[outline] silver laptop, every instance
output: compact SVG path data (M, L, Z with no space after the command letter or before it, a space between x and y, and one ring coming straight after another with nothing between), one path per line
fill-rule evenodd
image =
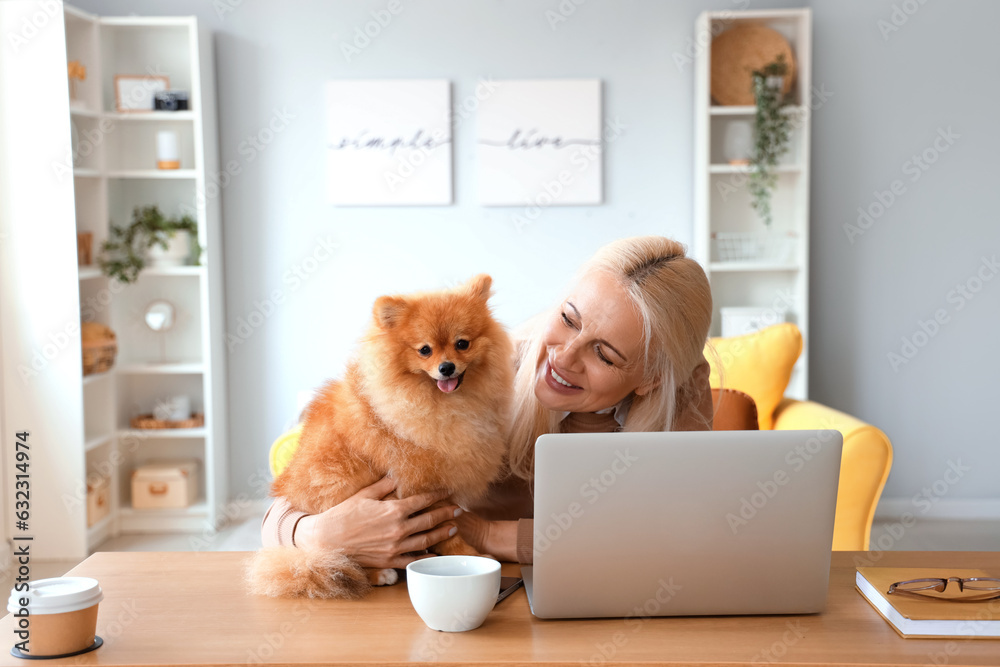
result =
M635 617L684 615L795 614L822 612L826 603L843 436L836 430L807 431L750 431L566 434L539 436L535 451L535 476L533 566L521 567L532 612L539 618Z

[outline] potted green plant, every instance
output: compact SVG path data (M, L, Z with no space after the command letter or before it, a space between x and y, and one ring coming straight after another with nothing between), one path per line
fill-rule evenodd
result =
M754 147L748 184L752 205L767 227L771 222L771 194L777 183L777 176L774 170L780 158L787 151L791 118L781 110L784 106L783 79L788 70L783 55L779 55L775 61L752 73L752 83L756 106L753 134Z
M111 225L109 238L102 244L99 259L100 267L105 274L124 283L132 283L137 279L140 272L150 263L157 266L179 266L190 256L194 258L194 263L198 265L201 249L197 237L197 222L190 216L185 214L179 218L166 218L156 205L134 207L131 224L122 227Z

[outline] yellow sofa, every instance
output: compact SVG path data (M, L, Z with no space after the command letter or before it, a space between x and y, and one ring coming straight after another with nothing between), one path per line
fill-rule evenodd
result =
M840 431L843 437L843 446L833 540L833 550L868 550L872 524L876 507L889 474L893 457L892 445L883 431L852 416L816 402L784 398L773 414L775 430L790 430L828 428Z
M889 473L893 457L892 445L883 431L850 415L813 401L801 401L782 396L791 376L792 369L802 350L801 333L793 323L781 323L744 336L712 339L705 355L712 367L711 385L715 388L722 386L739 390L751 396L757 404L760 429L782 430L835 429L844 436L833 540L833 550L868 550L874 513Z

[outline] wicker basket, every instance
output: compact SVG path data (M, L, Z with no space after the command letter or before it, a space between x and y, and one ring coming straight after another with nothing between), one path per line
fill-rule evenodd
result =
M92 374L106 372L113 366L117 352L117 341L114 332L109 328L99 324L86 322L81 325L82 333L82 353L83 375L87 376Z
M137 429L176 429L197 428L204 425L204 413L196 413L190 419L173 421L156 419L152 414L143 414L132 418L130 422L132 428Z
M793 256L796 238L790 233L768 231L766 232L716 232L712 234L715 261L724 262L761 262L784 263L790 261Z

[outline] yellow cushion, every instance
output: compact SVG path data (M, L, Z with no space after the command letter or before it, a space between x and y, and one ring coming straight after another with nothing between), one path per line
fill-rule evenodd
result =
M790 379L793 367L803 349L802 336L797 326L791 323L780 323L752 333L734 337L709 339L718 354L718 360L706 345L705 356L711 367L710 383L713 388L723 386L744 392L753 398L758 410L759 429L772 430L774 412L781 400ZM723 381L720 381L718 365L721 361Z
M287 465L295 451L298 445L299 438L302 430L302 424L300 422L292 429L279 436L277 440L272 444L269 454L269 464L272 475L275 479Z

